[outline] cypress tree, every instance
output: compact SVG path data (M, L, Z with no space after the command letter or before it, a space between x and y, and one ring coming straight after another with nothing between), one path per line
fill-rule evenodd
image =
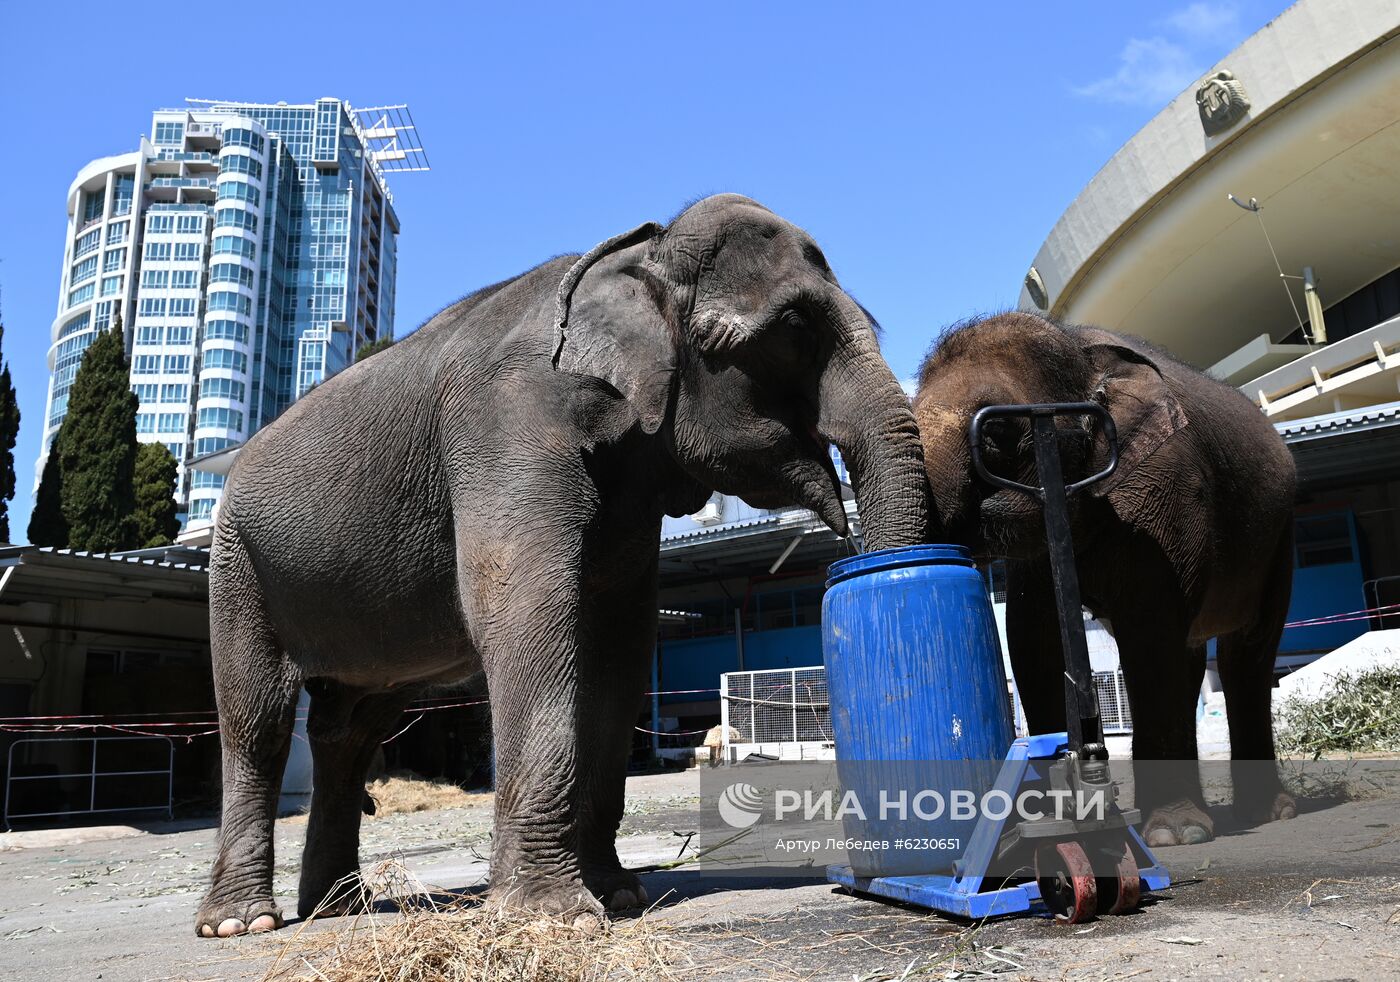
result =
M62 473L60 498L63 515L69 527L68 545L75 549L103 552L132 548L135 542L133 477L137 452L135 419L139 401L129 386L129 363L125 351L120 315L109 331L99 333L85 353L70 390L67 412L56 441Z
M20 413L8 363L3 358L3 321L0 321L0 542L7 543L11 541L8 506L16 491L16 480L13 451L16 443L20 421Z
M58 446L62 431L61 425L59 432L52 441L42 474L28 528L28 539L33 545L64 548L68 546L69 532L68 525L62 511L61 498L62 474Z
M135 527L135 541L138 548L151 548L172 544L179 529L174 491L178 472L178 463L165 446L159 443L142 443L139 448L134 470Z

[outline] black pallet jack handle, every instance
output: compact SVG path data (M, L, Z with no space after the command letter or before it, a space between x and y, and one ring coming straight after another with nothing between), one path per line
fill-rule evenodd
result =
M970 425L970 447L972 463L978 475L989 484L1029 495L1042 502L1051 572L1056 596L1066 679L1066 716L1069 753L1082 761L1108 761L1096 691L1093 687L1068 510L1068 497L1113 473L1119 463L1116 430L1110 414L1096 402L1073 403L987 406L976 412ZM982 426L992 418L1027 418L1031 421L1039 486L1022 484L991 472L981 457ZM1109 461L1103 470L1071 485L1064 482L1057 437L1057 416L1089 416L1098 420L1108 445ZM1082 776L1094 784L1107 779L1097 766Z

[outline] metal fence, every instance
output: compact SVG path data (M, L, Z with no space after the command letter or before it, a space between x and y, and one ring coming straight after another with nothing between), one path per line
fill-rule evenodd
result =
M119 812L162 811L173 818L173 742L166 736L72 737L23 738L12 743L8 751L3 819L7 831L14 819L36 819Z
M1093 673L1093 682L1098 699L1103 732L1107 735L1131 734L1133 726L1127 692L1120 667L1112 671Z
M831 718L824 667L816 667L727 673L721 676L721 695L722 729L726 744L773 744L828 743L832 741Z
M767 748L801 744L831 745L833 738L824 667L806 668L727 673L721 676L721 704L723 743L725 747ZM1132 733L1132 718L1121 668L1093 673L1093 682L1098 698L1103 729L1106 736ZM1008 682L1008 703L1017 735L1027 735L1026 721L1013 683Z

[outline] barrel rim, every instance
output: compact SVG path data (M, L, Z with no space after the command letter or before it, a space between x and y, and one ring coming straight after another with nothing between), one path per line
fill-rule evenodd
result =
M860 575L897 569L929 565L948 565L964 567L974 567L971 550L964 546L944 543L927 543L885 549L843 558L831 564L828 569L827 587Z

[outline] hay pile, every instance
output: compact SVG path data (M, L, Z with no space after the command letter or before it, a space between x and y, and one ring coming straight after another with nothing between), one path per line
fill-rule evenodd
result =
M1382 667L1356 674L1339 674L1331 691L1320 699L1308 700L1293 695L1279 709L1280 732L1277 743L1280 755L1317 758L1331 752L1357 753L1400 750L1400 668Z
M490 802L490 795L486 793L470 794L455 784L445 781L427 779L409 770L395 770L367 784L367 791L375 802L375 817L459 807Z
M364 874L366 896L381 912L321 923L327 930L308 929L309 921L283 944L262 982L380 982L474 982L493 979L502 982L596 982L618 979L674 979L673 968L690 964L682 942L646 917L609 924L597 935L555 920L471 898L446 896L430 891L396 861L389 861Z

